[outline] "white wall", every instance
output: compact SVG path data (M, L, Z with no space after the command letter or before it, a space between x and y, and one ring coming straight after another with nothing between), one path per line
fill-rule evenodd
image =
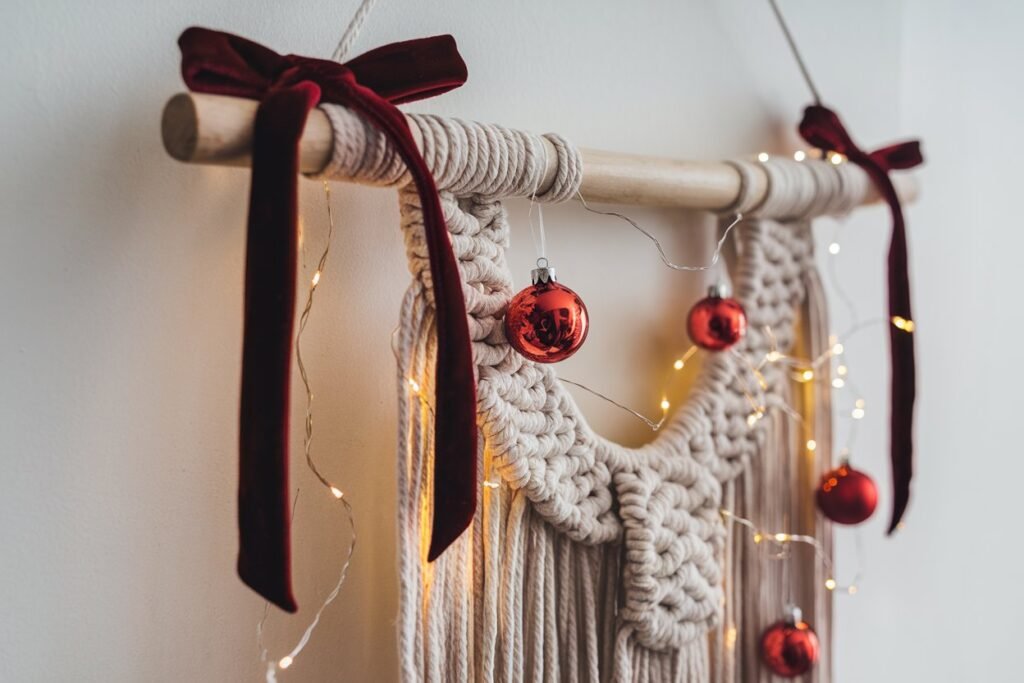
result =
M1021 680L1017 641L1024 591L1021 581L1020 500L1019 483L1024 476L1015 429L1020 426L1020 388L1024 379L1016 352L1024 327L1020 301L1022 237L1015 220L1015 199L1019 197L1016 131L1024 98L1013 84L1024 57L1019 31L1024 22L1024 7L1017 3L976 3L918 0L906 4L903 15L901 96L904 132L923 137L929 165L921 172L925 193L910 213L919 355L918 472L906 530L892 541L881 541L873 526L865 536L871 581L855 599L843 601L837 626L840 681L981 681L1002 683ZM874 453L884 435L877 424L866 442Z
M0 41L4 58L0 109L0 451L0 679L15 681L249 681L260 677L254 631L264 605L235 579L234 483L246 178L244 171L182 166L164 155L157 130L161 105L180 86L175 38L190 23L231 30L289 53L328 54L355 3L194 0L159 3L89 2L4 3L0 8ZM823 90L865 145L920 133L930 159L923 202L910 212L921 350L920 473L908 528L897 540L882 540L880 516L863 533L870 569L859 596L838 599L838 682L977 679L1011 680L1013 621L1022 605L1016 533L1003 533L1015 513L1013 486L1022 473L1009 439L1020 378L1011 349L1022 322L1012 294L1020 243L1009 214L1015 148L1004 151L991 120L1012 124L1016 28L1021 18L965 9L967 3L792 1L784 3ZM356 49L441 31L455 34L471 71L466 87L414 108L561 134L582 145L698 159L794 148L793 126L807 97L764 3L743 0L634 3L449 2L429 4L391 1L378 7ZM388 341L406 278L394 196L388 191L339 186L335 193L341 226L306 340L317 397L317 454L326 471L346 488L358 514L359 546L348 586L285 681L394 679L394 380ZM551 257L592 309L594 325L588 345L563 371L646 412L656 413L664 369L686 344L682 316L704 285L699 278L662 269L650 244L615 222L563 205L546 211ZM296 521L296 583L303 616L270 615L267 638L275 657L285 653L335 576L345 536L336 510L297 461L293 476L302 490ZM876 207L848 221L837 267L867 317L881 310L887 215ZM871 409L857 444L858 459L885 483L884 339L877 330L850 341L850 361ZM676 259L699 263L710 251L708 216L630 208L629 213L661 236ZM635 444L650 434L627 416L583 395L580 401L603 433ZM322 242L326 218L317 184L303 183L303 208L312 254ZM525 279L533 256L522 202L512 202L515 272ZM840 561L847 570L854 563L852 535L843 534Z

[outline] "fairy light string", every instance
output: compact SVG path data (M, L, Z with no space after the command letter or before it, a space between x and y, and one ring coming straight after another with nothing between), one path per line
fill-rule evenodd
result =
M664 264L674 270L690 272L699 272L709 270L715 267L719 262L724 245L728 238L732 229L742 221L743 213L736 212L733 219L724 230L717 243L710 262L706 265L688 265L678 264L670 260L660 241L651 233L642 227L633 219L628 216L618 212L596 209L591 207L579 191L577 191L577 197L586 211L599 215L614 217L626 222L654 243Z
M800 384L828 378L833 388L854 387L849 378L849 370L842 358L846 350L843 342L865 329L886 321L877 319L864 322L857 322L841 336L831 336L826 350L814 358L800 358L780 352L772 329L766 326L763 331L769 341L769 349L757 362L735 349L729 350L738 360L737 367L746 371L736 376L747 384L744 395L752 408L747 420L749 428L754 428L770 409L765 400L768 384L763 371L767 366L778 365L785 368L790 379ZM855 595L864 576L861 539L856 535L858 566L851 581L844 583L837 580L834 564L818 540L810 535L762 529L752 521L723 508L720 513L726 522L744 527L755 545L765 544L779 548L773 559L787 560L790 544L796 543L811 547L828 575L822 586L829 591ZM710 264L705 266L681 266L670 261L656 238L630 218L621 214L590 209L581 195L580 199L587 211L621 218L655 243L666 266L681 271L707 270L718 262L730 230L743 218L737 215L718 242ZM633 416L654 431L660 430L666 422L671 406L667 391L663 391L659 405L662 413L660 419L654 420L618 401L580 382L560 377L560 381L584 390ZM859 397L854 402L849 417L853 422L847 447L840 452L846 458L851 447L856 423L865 416L865 400ZM412 377L405 377L410 393L433 415L434 409L418 382ZM699 349L693 344L671 363L674 374L683 371ZM776 404L770 407L780 409L795 421L802 422L804 417L786 403ZM819 444L812 436L803 444L807 451L813 453ZM483 488L497 488L500 483L485 479L482 483ZM400 364L395 340L397 328L392 334L392 351ZM829 253L835 256L841 250L830 248ZM766 152L758 156L768 158Z
M858 585L865 575L863 569L858 569L850 582L842 583L837 581L833 562L821 543L814 536L783 531L773 531L762 529L752 521L722 507L719 512L726 524L742 526L748 533L750 540L755 544L778 549L772 559L787 560L790 544L801 544L812 548L817 559L821 562L829 576L823 583L823 587L830 591L844 592L852 596L858 592Z
M872 326L886 322L881 319L861 321L852 298L841 287L835 271L834 258L828 258L829 280L850 311L853 325L841 335L831 335L826 350L814 358L801 358L781 352L770 326L763 330L769 341L769 351L755 361L736 349L729 351L737 360L737 378L743 382L743 393L752 408L746 422L752 429L766 416L770 409L780 409L796 422L803 422L803 416L783 401L767 405L767 381L764 375L765 368L774 365L784 368L788 377L795 383L826 382L835 390L847 390L855 395L860 394L850 377L849 365L844 356L847 342L858 333ZM832 560L816 537L784 531L767 531L760 528L752 521L722 509L723 519L747 528L755 545L765 542L779 546L780 551L775 559L787 559L789 544L796 543L811 546L829 576L824 583L824 589L855 595L864 576L863 550L859 534L855 536L857 565L853 578L847 584L838 581ZM654 243L665 266L674 270L691 272L708 270L716 265L731 231L742 219L741 213L726 227L717 243L709 264L700 266L682 265L672 261L657 238L633 219L621 213L594 209L578 194L581 203L588 212L614 217L624 221ZM654 420L614 399L579 382L561 378L562 382L584 390L637 418L654 431L660 430L666 422L671 407L667 390L662 392L660 419ZM857 397L851 406L840 411L840 417L845 417L850 422L845 445L839 453L844 460L848 458L856 438L858 422L866 416L865 399ZM671 364L672 369L676 374L686 368L699 347L691 346ZM797 162L820 157L822 153L817 150L799 150L792 155ZM835 258L842 251L837 234L827 247L828 254ZM893 319L890 323L899 329L913 332L913 321ZM819 446L812 433L803 445L807 452L813 454ZM830 163L837 165L847 161L842 155L832 153L825 156ZM756 156L762 163L770 160L770 154L763 152Z
M265 604L263 616L257 626L257 638L262 660L266 665L266 683L277 683L277 670L287 670L307 645L325 610L338 596L347 578L356 547L357 535L353 508L341 488L335 485L322 473L312 455L313 427L313 404L314 396L306 367L302 355L301 341L311 313L315 293L324 273L335 227L329 184L324 180L323 185L328 221L328 230L325 243L310 283L305 304L301 314L295 339L296 359L300 374L306 393L304 447L305 460L308 468L320 483L342 507L349 529L349 544L334 587L321 604L314 617L290 652L275 662L269 660L268 651L263 645L264 626L268 615L269 603ZM331 56L334 61L342 62L351 49L378 0L362 0L348 24ZM300 240L304 238L304 223L299 216ZM293 502L292 520L298 500L298 491ZM303 245L303 259L306 252Z
M323 601L297 643L286 655L275 661L270 661L263 645L263 632L269 604L265 605L264 614L257 627L258 644L261 650L261 659L266 665L266 683L277 683L277 671L288 669L308 644L326 609L338 596L347 578L356 547L357 535L353 508L341 488L330 481L319 468L313 456L312 447L314 433L313 408L314 395L302 352L302 338L307 326L313 306L315 294L320 283L326 266L335 227L329 184L324 180L323 186L328 218L328 227L325 244L311 279L304 307L300 315L295 341L297 366L306 393L305 416L305 430L303 442L305 459L308 468L319 482L342 507L349 529L349 541L336 583ZM293 504L292 518L299 498L297 494Z

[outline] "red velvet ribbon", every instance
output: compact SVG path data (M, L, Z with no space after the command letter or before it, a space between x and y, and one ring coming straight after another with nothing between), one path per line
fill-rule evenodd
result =
M452 249L434 181L396 104L435 96L464 84L468 73L452 37L446 35L385 45L343 64L293 55L282 56L254 42L227 33L190 27L179 37L184 81L191 90L260 100L254 127L245 284L245 319L240 420L239 549L238 571L243 581L268 600L290 612L297 609L291 585L288 470L289 396L296 286L298 144L309 112L320 102L343 104L362 115L385 134L405 163L420 196L435 304L438 347L436 360L434 506L430 559L436 558L470 525L476 508L476 444L475 383L470 339L460 276Z
M806 107L799 129L801 136L813 146L845 155L849 161L864 169L891 210L893 225L888 258L888 300L891 361L891 437L890 452L893 492L893 508L888 533L892 533L900 522L909 501L913 466L913 426L916 383L914 335L891 324L896 317L912 321L905 222L898 195L889 176L889 171L913 168L923 162L919 141L908 141L867 153L858 148L834 112L820 104Z

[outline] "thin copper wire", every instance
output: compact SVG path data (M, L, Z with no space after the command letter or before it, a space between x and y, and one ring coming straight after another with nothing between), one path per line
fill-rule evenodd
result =
M328 480L319 469L312 455L313 427L313 404L314 396L302 353L301 340L309 319L314 300L314 295L325 269L335 228L331 199L330 187L325 180L323 184L328 218L328 230L325 245L318 262L300 318L295 340L297 364L306 393L304 453L307 466L320 482L343 506L350 531L350 538L346 554L336 584L320 606L298 642L287 656L268 664L267 677L268 681L274 680L275 667L283 669L287 668L304 648L318 624L324 611L337 597L346 580L356 547L357 537L353 508L342 491ZM266 606L263 617L258 625L258 641L262 650L261 659L266 662L266 651L262 646L263 628L267 613Z

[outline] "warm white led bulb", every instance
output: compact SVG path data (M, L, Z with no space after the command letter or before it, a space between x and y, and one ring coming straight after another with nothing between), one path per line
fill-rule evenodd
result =
M806 444L806 447L808 451L815 451L817 446L817 442L813 439L809 439Z
M342 498L344 494L340 489L335 486L331 486L330 489L331 493L338 499Z
M833 255L839 254L841 250L841 246L838 242L833 242L829 244L828 249L829 253Z
M733 649L735 645L737 638L737 629L734 627L729 627L726 631L725 635L726 647L729 649Z
M321 276L321 273L318 269L314 274L311 283L313 287L317 286L320 280Z
M806 154L803 150L799 150L794 153L794 160L798 162L802 161L806 158Z
M908 332L913 332L915 328L915 324L912 320L906 319L900 316L893 316L891 320L893 326L902 331Z
M293 657L289 656L284 656L278 663L279 668L283 669L287 669L293 662Z
M765 152L760 152L757 156L758 161L762 162L767 162L770 158L769 154Z
M663 399L660 404L662 411L666 411L670 408L670 404L668 400L667 399Z
M673 366L675 370L680 370L684 367L685 363L682 359L678 359L674 362Z

